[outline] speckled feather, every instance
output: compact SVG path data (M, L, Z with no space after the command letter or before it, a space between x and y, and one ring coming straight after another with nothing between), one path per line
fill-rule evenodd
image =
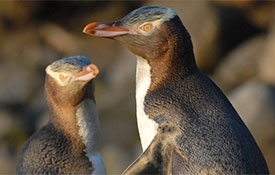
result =
M44 127L33 135L26 144L22 152L17 169L17 174L91 174L93 167L89 160L85 155L84 148L84 144L75 140L73 141L66 137L63 132L58 129L50 123Z

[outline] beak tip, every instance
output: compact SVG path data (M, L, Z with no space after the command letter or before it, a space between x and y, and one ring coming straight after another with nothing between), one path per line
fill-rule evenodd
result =
M81 31L84 33L86 33L86 27Z
M84 33L89 35L93 35L95 29L97 25L97 23L95 22L91 23L90 23L86 25L82 31Z
M82 32L85 34L90 34L87 32L88 31L84 29Z

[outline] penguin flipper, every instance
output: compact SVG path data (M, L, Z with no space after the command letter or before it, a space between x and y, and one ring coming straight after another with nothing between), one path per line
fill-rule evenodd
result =
M184 156L180 152L180 151L175 149L174 138L175 140L174 134L170 135L175 128L169 122L165 122L159 126L158 131L156 135L149 146L122 174L128 175L153 174L181 174L182 167L185 163Z
M146 151L139 156L122 174L126 175L130 175L153 174L182 174L186 173L186 169L188 169L186 160L182 154L177 150L175 148L172 144L171 147L167 147L166 143L160 143L162 142L157 143L153 141Z
M159 174L158 168L154 163L153 161L147 158L146 154L143 153L140 157L135 160L122 174L125 175L133 175L150 174Z

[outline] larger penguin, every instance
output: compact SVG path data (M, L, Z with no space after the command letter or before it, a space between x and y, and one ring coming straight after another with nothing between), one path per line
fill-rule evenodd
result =
M98 146L100 137L100 129L97 109L95 104L94 91L94 84L92 80L96 77L99 71L95 65L90 63L88 58L81 56L72 56L54 62L46 68L47 75L45 83L45 95L51 112L50 121L42 128L33 134L24 147L17 166L16 174L106 174L104 162L98 150Z
M175 12L171 8L156 6L149 6L136 9L118 21L107 23L91 23L86 26L83 31L90 35L115 39L130 49L137 56L136 88L137 120L142 146L144 153L123 173L128 174L268 174L268 169L265 160L253 137L231 104L219 88L204 74L198 69L195 62L192 43L188 32Z

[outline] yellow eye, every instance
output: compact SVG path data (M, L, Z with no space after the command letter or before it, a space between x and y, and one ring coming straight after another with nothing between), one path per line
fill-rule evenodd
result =
M153 25L151 23L147 23L143 25L139 28L142 30L146 32L148 32L152 30L153 29Z
M65 74L60 74L59 77L59 79L63 82L67 80L68 76L64 75Z

